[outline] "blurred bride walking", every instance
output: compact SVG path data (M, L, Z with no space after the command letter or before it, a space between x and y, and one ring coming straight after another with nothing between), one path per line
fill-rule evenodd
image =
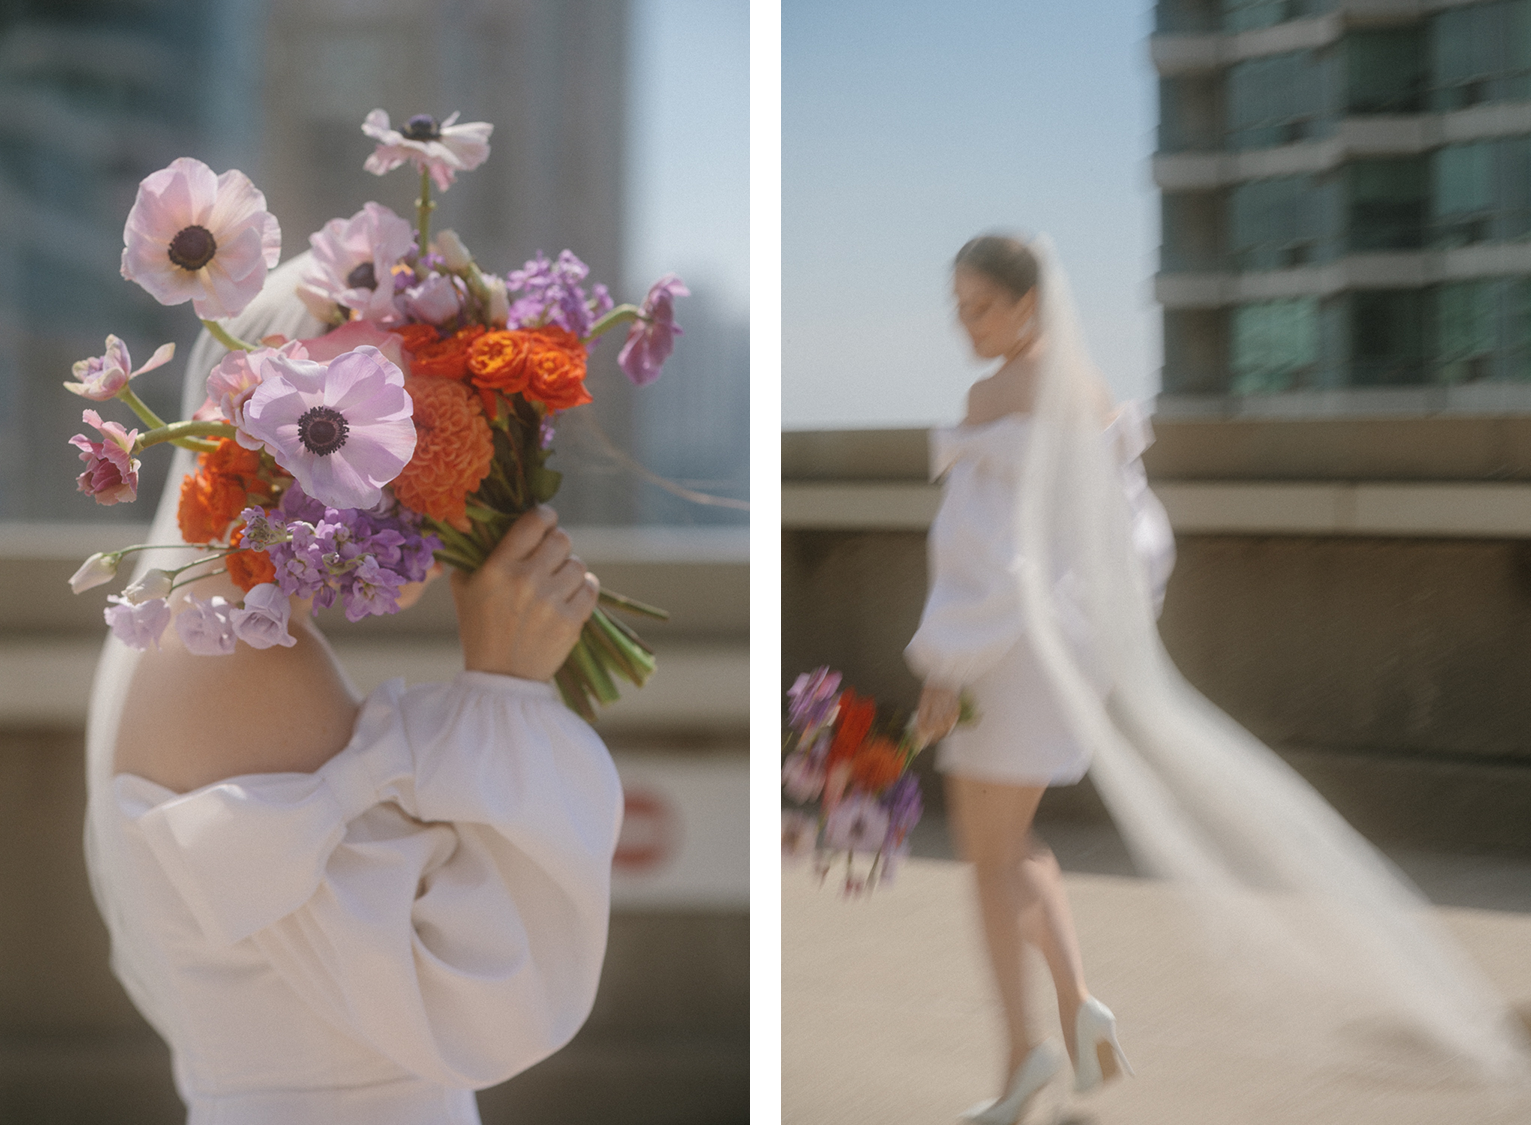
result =
M977 356L1002 362L970 389L964 423L932 432L932 476L945 479L941 508L929 532L932 587L906 659L924 684L916 721L922 740L944 739L939 752L957 845L974 867L980 917L1009 1043L1000 1095L962 1115L982 1125L1013 1125L1034 1095L1063 1071L1065 1056L1052 1039L1033 1042L1026 1019L1025 945L1039 949L1051 973L1076 1091L1087 1092L1129 1069L1110 1009L1090 995L1058 863L1031 829L1044 789L1091 775L1141 868L1176 880L1208 917L1261 952L1254 964L1338 998L1345 1014L1405 1019L1452 1058L1492 1075L1524 1072L1524 1043L1499 1002L1429 917L1427 903L1294 772L1183 681L1161 645L1155 623L1175 554L1168 519L1147 485L1140 458L1150 439L1147 424L1133 405L1116 406L1087 356L1066 283L1047 243L984 235L963 246L952 270L957 314ZM1324 1052L1334 1031L1313 1014L1305 1038ZM980 721L954 730L963 691L975 702Z

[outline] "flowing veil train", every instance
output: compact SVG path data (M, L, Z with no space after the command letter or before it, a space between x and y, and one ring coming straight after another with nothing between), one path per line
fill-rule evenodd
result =
M1280 996L1297 1050L1310 1048L1327 1063L1364 1065L1378 1057L1377 1043L1412 1046L1409 1074L1525 1081L1531 1056L1523 1030L1405 877L1274 753L1198 693L1179 673L1160 642L1148 576L1131 546L1130 511L1123 495L1117 459L1100 439L1099 378L1088 356L1065 279L1046 237L1031 242L1041 267L1039 290L1044 346L1034 424L1019 491L1020 587L1030 635L1074 732L1093 752L1091 776L1137 862L1147 873L1172 880L1204 923L1210 949L1232 969L1234 990L1261 1004ZM1114 687L1104 701L1074 655L1053 606L1051 580L1037 559L1078 558L1084 606Z

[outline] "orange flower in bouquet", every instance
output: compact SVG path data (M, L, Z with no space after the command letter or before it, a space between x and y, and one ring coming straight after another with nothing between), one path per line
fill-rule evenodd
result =
M465 532L472 529L466 513L466 499L488 475L494 454L493 437L478 402L463 383L443 379L410 377L404 385L412 400L417 443L413 458L392 484L397 498L408 507Z

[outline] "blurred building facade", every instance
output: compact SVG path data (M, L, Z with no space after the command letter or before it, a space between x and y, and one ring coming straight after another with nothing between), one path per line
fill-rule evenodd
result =
M1150 51L1159 76L1160 124L1153 174L1162 196L1162 251L1155 293L1164 310L1164 394L1204 400L1274 395L1336 402L1382 388L1434 393L1393 394L1399 405L1514 399L1531 378L1531 6L1524 0L1160 0Z

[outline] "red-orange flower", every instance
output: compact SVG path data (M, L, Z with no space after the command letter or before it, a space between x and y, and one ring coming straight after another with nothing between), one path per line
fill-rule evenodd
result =
M406 339L405 347L410 353L410 374L414 376L434 376L460 379L468 374L469 349L473 342L486 333L482 325L470 325L444 340L424 342L417 348L411 346L410 340Z
M404 385L414 404L413 416L417 437L413 458L391 485L397 498L408 507L466 532L470 527L465 508L466 498L488 474L493 457L493 439L488 423L469 389L461 383L440 379L410 377Z
M259 452L245 449L231 439L220 439L217 450L199 454L199 470L183 478L178 510L178 521L183 538L188 543L209 543L221 541L242 509L251 504L267 505L275 495L270 481L259 475L262 463Z
M875 720L877 703L872 698L858 695L853 689L847 688L840 697L840 715L826 760L826 770L842 760L850 760L866 739Z
M247 594L254 586L275 581L276 574L274 562L265 550L244 550L224 557L229 577ZM243 539L245 524L240 524L230 535L230 546L238 546Z
M863 788L873 793L878 793L897 780L903 772L904 757L892 740L881 736L870 739L862 746L851 761L852 778Z
M432 325L421 323L409 323L392 331L401 338L404 351L411 354L437 342L441 338L438 330Z
M493 391L498 391L507 396L519 393L529 400L543 403L551 410L561 410L593 401L584 386L587 352L578 338L562 327L550 325L541 328L487 332L474 341L469 350L468 368L485 404L486 414L494 411Z

